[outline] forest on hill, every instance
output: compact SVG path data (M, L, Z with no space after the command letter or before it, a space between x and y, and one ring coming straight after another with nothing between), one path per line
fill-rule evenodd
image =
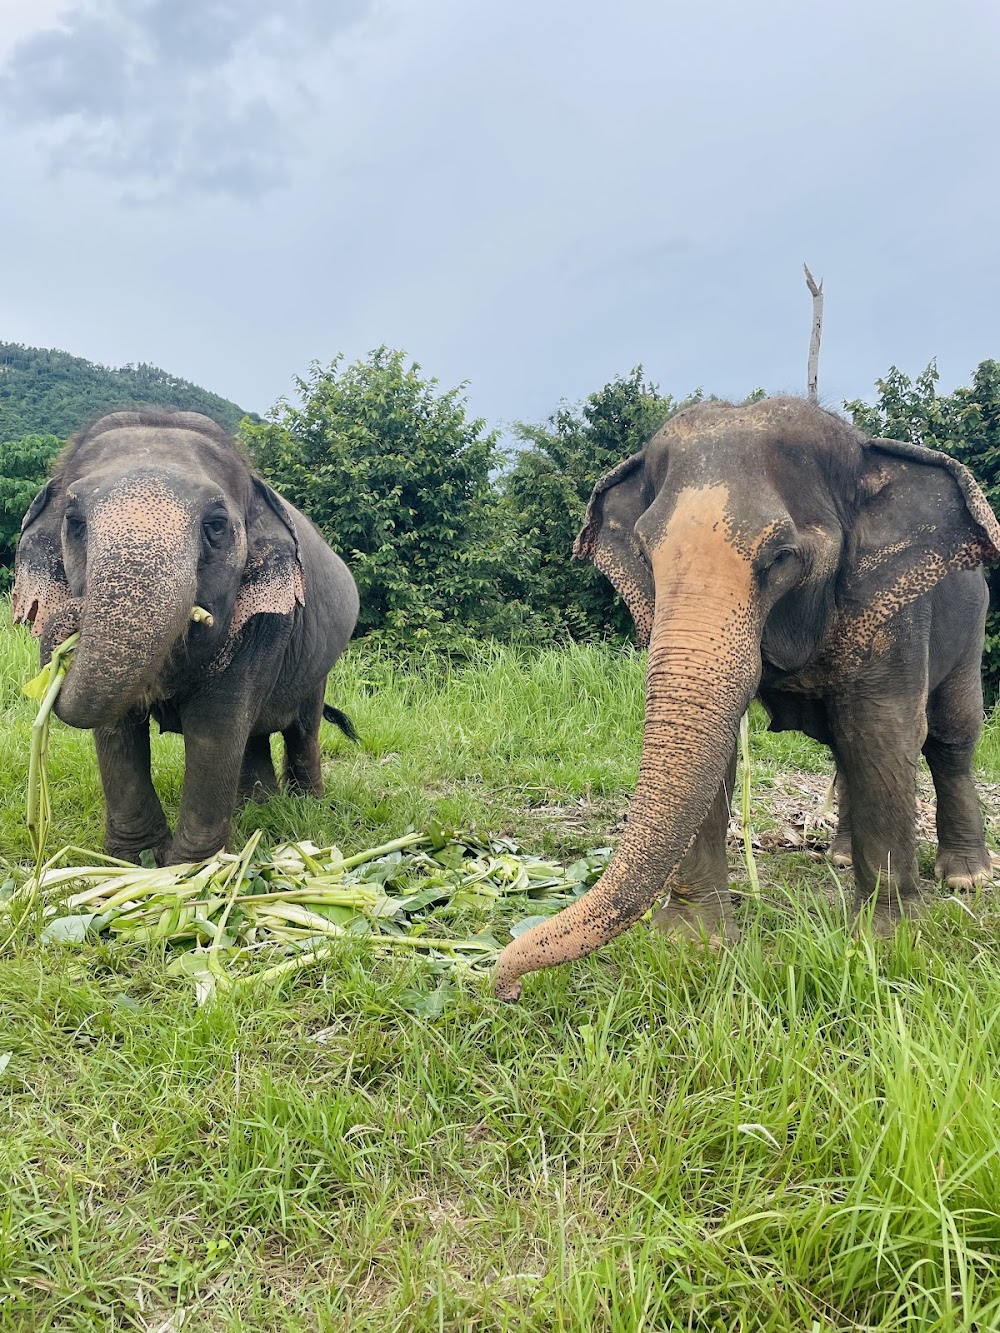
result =
M203 412L235 432L245 414L237 404L150 364L128 364L118 368L99 365L59 350L27 347L19 344L0 342L0 441L12 441L31 435L52 435L63 441L96 415L133 406L137 403Z

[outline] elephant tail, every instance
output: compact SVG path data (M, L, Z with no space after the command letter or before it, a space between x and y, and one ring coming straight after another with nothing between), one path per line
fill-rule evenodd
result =
M353 723L346 713L324 702L323 711L323 716L326 721L335 725L353 742L358 742L360 737Z

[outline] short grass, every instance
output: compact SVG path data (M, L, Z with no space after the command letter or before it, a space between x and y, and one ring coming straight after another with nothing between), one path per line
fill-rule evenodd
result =
M359 943L284 987L196 1008L188 985L165 977L162 957L118 947L42 948L26 922L0 958L0 1104L0 1330L509 1330L990 1330L1000 1326L1000 944L990 899L940 902L928 920L887 945L851 937L823 892L831 872L802 853L761 857L763 897L742 902L743 943L719 956L676 948L641 927L586 961L530 979L520 1007L499 1007L479 981L441 982L426 963L376 956ZM241 815L240 837L259 823L271 837L306 836L355 850L437 817L519 837L525 847L567 857L610 840L634 783L640 744L643 660L605 648L524 655L488 648L463 668L431 658L403 663L355 648L331 680L330 696L360 727L361 748L328 731L328 797L277 801ZM21 820L31 708L18 689L34 667L34 648L7 627L0 630L0 846L12 862L28 856ZM51 750L56 842L98 845L102 810L89 737L56 726ZM824 755L799 737L767 736L754 718L756 820L766 825L768 790L791 770L827 771ZM170 737L154 741L158 779L169 809L177 804L181 747ZM406 1005L406 992L446 986L438 1018L417 1017ZM1000 758L1000 741L991 730L981 752L990 778Z

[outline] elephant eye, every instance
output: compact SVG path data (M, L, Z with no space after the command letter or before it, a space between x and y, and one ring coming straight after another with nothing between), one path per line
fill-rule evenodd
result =
M68 511L65 516L65 521L67 536L75 540L81 539L84 535L86 531L86 522L82 515L72 511Z
M759 577L769 579L784 573L793 566L799 554L796 547L789 545L776 548L766 556L759 569Z
M208 543L214 547L220 545L229 528L229 521L226 515L217 513L209 516L203 522L203 532Z

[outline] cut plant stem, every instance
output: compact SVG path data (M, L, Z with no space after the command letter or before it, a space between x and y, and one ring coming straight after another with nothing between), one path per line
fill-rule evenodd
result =
M195 605L190 614L190 621L204 624L208 627L214 626L214 616L203 607Z
M352 937L352 941L376 947L384 946L435 950L453 955L471 952L492 953L492 946L474 941L424 937L373 935ZM332 943L324 947L233 982L233 989L239 989L260 983L268 983L328 959L340 945Z
M749 747L749 712L743 715L740 725L740 743L742 766L742 794L741 829L748 875L754 893L759 894L760 890L756 864L752 846L750 819L751 773Z
M234 864L228 880L229 895L217 926L216 932L209 946L207 960L208 968L216 979L217 985L224 990L230 989L232 983L222 961L219 949L225 935L225 928L236 899L237 892L245 876L254 852L262 835L262 830L258 828L248 841L239 857Z
M331 864L325 868L325 875L331 875L347 869L351 869L371 861L379 859L383 856L395 851L426 841L426 835L419 832L414 832L377 847L358 853L353 856Z
M51 814L47 775L47 758L49 727L51 713L69 665L69 660L79 640L79 633L74 633L55 648L46 667L24 688L30 696L36 697L39 687L44 688L44 695L32 727L26 810L26 822L36 859L35 869L36 879L41 870L47 832Z

